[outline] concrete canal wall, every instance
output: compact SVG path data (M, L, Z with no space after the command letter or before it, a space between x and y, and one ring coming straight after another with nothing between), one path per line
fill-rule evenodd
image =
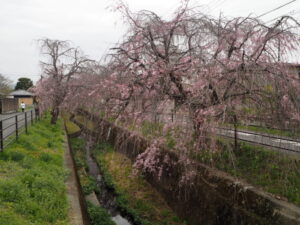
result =
M162 194L170 206L180 217L185 219L189 224L196 225L281 225L296 225L300 224L300 208L294 205L274 198L269 194L262 191L248 184L242 182L223 172L211 168L196 162L191 163L188 168L183 168L184 166L180 161L179 156L172 151L164 147L161 147L162 156L161 161L166 154L170 160L168 164L167 172L163 172L160 178L149 173L145 175L149 183ZM134 161L138 155L144 151L150 145L149 141L142 137L127 130L89 114L89 113L81 111L80 113L94 122L97 128L93 131L86 129L86 132L89 132L101 140L106 140L114 146L115 150L124 154ZM182 182L182 177L186 171L195 171L193 178L187 182Z

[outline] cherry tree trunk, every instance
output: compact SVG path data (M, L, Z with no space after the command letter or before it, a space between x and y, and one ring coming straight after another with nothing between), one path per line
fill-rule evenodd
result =
M51 112L51 124L56 124L57 118L58 120L59 112L59 108L58 107L54 107Z

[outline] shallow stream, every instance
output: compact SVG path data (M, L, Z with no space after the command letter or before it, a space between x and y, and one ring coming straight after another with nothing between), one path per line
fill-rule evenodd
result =
M116 200L114 194L109 190L105 184L98 166L91 154L91 151L92 141L88 141L86 145L86 160L88 167L88 175L94 178L100 191L96 195L99 202L102 207L106 209L109 214L111 215L111 219L118 225L134 225L127 218L123 217L118 209L116 202Z

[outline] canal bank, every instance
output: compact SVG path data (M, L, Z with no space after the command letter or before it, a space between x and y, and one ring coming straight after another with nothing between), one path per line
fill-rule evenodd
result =
M99 161L94 158L107 151L107 146L110 150L110 154L112 148L106 144L102 145L97 144L86 134L82 133L79 137L74 137L70 138L70 143L81 187L82 192L85 197L87 210L90 215L90 220L93 225L103 224L107 225L111 224L124 225L148 225L152 224L161 225L165 224L174 225L181 225L186 223L179 220L159 194L148 184L140 177L136 179L132 179L131 175L128 171L128 168L132 169L132 165L127 164L125 169L124 157L121 162L113 162L121 166L119 171L125 172L124 177L126 181L131 180L130 186L134 188L129 191L120 184L120 179L116 179L115 175L113 171L104 170L104 168ZM95 208L106 212L95 216L90 214ZM127 158L127 163L131 161ZM125 182L125 186L129 184Z
M180 164L178 163L179 157L171 151L161 146L162 154L168 154L170 158L174 161L174 167L170 169L171 173L164 175L159 179L151 174L146 174L145 177L150 184L158 190L177 214L188 221L188 224L217 224L226 224L230 225L235 224L278 224L295 225L300 223L300 209L295 205L276 199L271 195L256 188L223 172L214 169L200 163L195 162L191 169L194 169L196 175L192 186L188 184L179 188L178 185L182 176L182 172ZM85 112L80 112L85 120L77 121L79 125L98 140L106 140L114 146L114 149L134 161L138 155L144 151L150 144L149 141L140 136L106 121L101 120L99 117L91 115Z

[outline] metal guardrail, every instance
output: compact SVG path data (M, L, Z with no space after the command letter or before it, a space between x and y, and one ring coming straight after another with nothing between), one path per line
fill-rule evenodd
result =
M237 129L237 133L238 131L237 140L247 142L264 146L277 149L288 152L292 152L300 154L300 143L299 139L293 139L280 136L264 134L257 132L258 133L249 131L241 130ZM217 135L227 138L235 139L234 138L234 129L227 128L221 127L217 127L218 130ZM253 138L249 138L241 137L241 133L242 134L252 135ZM277 144L273 144L275 140Z
M270 129L275 129L282 132L283 135L272 135L267 133L256 131L251 131L244 129L237 129L238 134L237 135L237 140L246 142L262 146L269 148L280 150L287 153L295 153L300 154L300 139L297 137L300 133L298 129L282 129L271 127L267 127ZM153 121L158 122L175 121L179 121L184 129L191 129L192 125L190 120L186 114L173 115L172 113L164 113L160 114L155 112L153 115ZM217 135L225 138L234 139L234 128L220 127L214 127L218 130ZM283 132L287 132L286 131L295 133L295 138L285 136ZM248 138L244 136L250 136ZM262 128L267 128L266 126Z
M32 110L12 115L12 116L0 120L0 152L4 150L5 147L13 141L18 139L20 134L24 132L28 135L28 126L33 123L36 118L35 112L32 108Z
M297 138L293 138L285 136L275 135L262 132L258 131L251 131L244 129L242 129L238 128L237 131L240 132L249 134L263 136L261 137L273 138L289 141L293 141L298 142L300 141L299 137L297 140ZM214 127L217 129L227 130L230 131L234 131L234 128L224 127ZM279 131L281 130L279 129L278 129Z

